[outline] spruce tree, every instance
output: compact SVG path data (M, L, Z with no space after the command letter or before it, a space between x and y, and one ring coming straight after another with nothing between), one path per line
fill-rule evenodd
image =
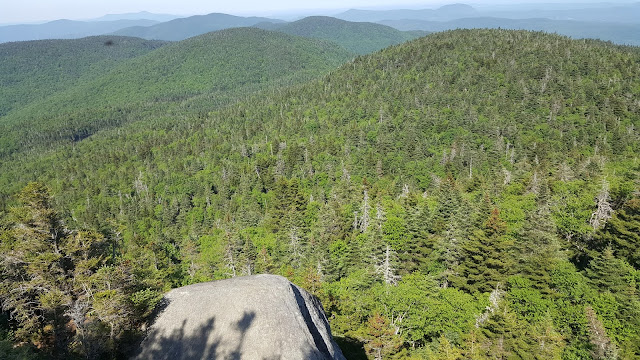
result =
M626 259L628 263L638 269L640 269L640 198L633 198L625 203L621 208L615 211L611 219L609 219L604 228L597 232L594 239L596 247L601 250L610 245L619 257Z
M406 245L406 250L400 254L404 271L408 273L418 270L424 270L429 253L433 250L429 245L428 240L429 234L428 229L430 221L429 216L429 211L424 201L414 196L410 196L405 202L406 210L408 214L407 225L407 231L409 235Z
M453 284L458 287L470 293L479 292L483 293L492 291L498 283L504 282L511 266L509 253L509 243L504 237L506 229L506 225L499 215L499 210L494 208L482 227L475 230L470 237L461 242L461 260L458 269L458 273L454 278Z
M627 351L640 351L640 298L636 283L637 271L622 259L615 258L612 248L608 247L600 254L591 261L587 270L587 275L594 287L598 289L605 297L610 293L617 304L617 309L613 314L619 323L615 324L616 330L613 336L621 343L626 343L625 347ZM610 322L608 326L614 326Z
M538 204L535 209L528 214L528 218L520 232L517 234L514 249L517 263L515 267L516 271L529 279L533 282L533 286L544 294L550 294L554 291L548 286L551 284L551 272L555 265L562 255L559 242L546 198L546 187L542 185Z
M20 205L12 210L14 226L10 234L11 241L2 245L3 280L0 292L4 311L9 311L12 317L19 325L18 336L21 340L34 341L55 349L56 336L63 336L64 328L63 314L65 307L72 299L60 289L68 288L66 273L69 269L64 260L63 246L62 242L67 235L67 231L52 206L49 191L42 183L29 183L17 196Z

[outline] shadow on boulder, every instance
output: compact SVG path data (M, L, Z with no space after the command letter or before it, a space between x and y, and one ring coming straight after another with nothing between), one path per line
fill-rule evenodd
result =
M317 298L280 276L268 275L256 275L191 285L173 290L165 295L164 309L160 311L150 327L134 358L138 360L199 359L250 360L345 360L339 348L334 341L322 306Z
M178 329L174 329L170 334L163 334L157 329L151 330L147 335L144 341L154 345L144 349L141 353L136 354L135 358L140 359L151 359L155 360L166 359L184 360L191 359L213 359L222 358L218 352L218 347L221 342L221 338L210 342L209 335L215 328L215 318L210 318L201 325L194 331L187 331L187 320L183 320L182 324ZM243 345L246 332L250 327L255 317L255 313L244 313L240 320L237 321L235 328L239 335L240 340L236 348L227 359L232 360L238 360L242 359L242 354L241 350ZM187 332L195 335L186 335Z

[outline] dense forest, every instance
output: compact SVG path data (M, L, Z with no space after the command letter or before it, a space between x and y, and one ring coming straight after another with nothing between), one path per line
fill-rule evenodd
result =
M174 112L176 117L196 112L206 113L207 109L231 102L256 91L299 83L328 72L353 57L351 53L335 44L320 40L297 37L250 28L236 28L202 35L171 44L121 63L98 76L74 82L43 98L36 98L6 115L0 125L4 130L0 135L0 154L12 154L18 150L31 149L69 139L79 141L102 129L113 128L151 116L164 115ZM101 38L90 39L94 47L113 48L117 51L128 46L131 38L116 37L105 41ZM49 63L41 71L47 75L56 75L57 65ZM14 87L16 92L29 92L29 83L20 82ZM91 56L84 61L100 67ZM21 71L22 67L16 66L13 71ZM37 47L26 53L37 52ZM138 48L149 42L142 41Z
M99 93L74 85L31 107L14 110L0 119L3 131L0 170L0 296L3 318L0 324L0 351L7 358L126 358L162 294L171 288L194 283L260 273L282 274L321 299L334 335L349 359L634 359L640 357L640 59L639 49L536 32L505 30L457 30L433 34L368 55L354 57L322 42L304 69L310 73L282 82L277 66L254 83L245 72L222 69L213 78L253 90L247 94L232 91L216 102L219 86L197 76L165 83L142 81L163 68L147 60L161 55L175 74L190 74L193 63L203 68L211 64L192 54L207 46L185 46L224 35L209 34L162 47L123 63L104 79ZM245 29L234 32L252 46L268 41L310 41L279 33ZM108 115L132 99L136 116L104 126L97 110ZM91 130L81 137L70 137L58 129L75 129L76 122ZM270 54L274 67L300 55ZM136 92L135 84L156 84L157 88ZM255 51L239 58L238 64L257 58ZM329 68L328 53L343 66ZM75 112L76 103L87 111Z
M125 60L140 56L165 44L161 41L150 41L134 38L110 36L106 37L97 36L74 40L48 40L25 42L17 42L0 44L0 116L5 116L10 110L18 108L36 100L42 99L77 83L83 82L104 74Z

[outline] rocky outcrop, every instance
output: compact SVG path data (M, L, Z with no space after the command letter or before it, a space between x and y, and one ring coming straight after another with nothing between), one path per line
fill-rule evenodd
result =
M252 359L260 360L345 359L340 350L333 340L323 308L316 298L282 277L273 275L256 275L193 285L172 290L164 297L166 305L150 328L135 359L144 360L172 359L223 359L227 360Z

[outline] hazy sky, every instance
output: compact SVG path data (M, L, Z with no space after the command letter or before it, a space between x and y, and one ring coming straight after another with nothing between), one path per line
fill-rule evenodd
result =
M107 14L146 11L182 15L205 14L215 12L221 12L242 15L274 15L284 12L292 12L296 10L321 9L338 9L386 6L391 7L433 8L446 3L466 3L474 5L481 5L485 3L512 3L516 2L529 3L558 3L551 0L492 0L488 1L478 0L465 1L461 0L454 1L440 0L292 0L228 0L224 1L216 0L0 0L0 23L17 23L61 19L82 19L95 18ZM605 0L571 0L585 3L598 1L605 2ZM609 2L630 2L625 0L614 1Z

